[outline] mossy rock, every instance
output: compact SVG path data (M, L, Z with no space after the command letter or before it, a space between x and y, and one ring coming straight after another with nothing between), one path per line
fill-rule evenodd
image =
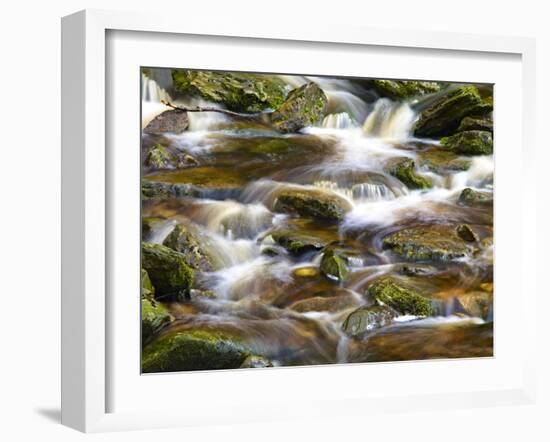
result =
M149 150L145 159L145 167L152 169L170 169L175 167L174 162L174 158L171 152L169 152L167 148L157 143L151 148Z
M226 369L240 368L250 354L239 341L220 332L205 330L178 330L164 333L144 348L142 355L142 372L147 373L170 372L178 371Z
M470 188L464 188L460 194L457 202L459 205L466 206L472 206L492 204L493 200L492 196L486 194L475 190Z
M459 132L475 130L483 131L487 131L493 133L493 120L488 118L476 117L465 117L461 122L458 128Z
M144 346L151 341L156 334L174 319L170 314L166 307L159 302L149 299L142 298L141 303L141 313L142 335L142 346Z
M442 84L437 82L415 81L391 80L371 80L367 82L380 96L385 97L395 100L402 100L437 92L442 89Z
M241 365L240 368L264 368L273 367L273 363L268 359L262 356L254 355L252 355L247 357Z
M324 252L320 265L320 269L322 273L326 276L331 279L336 280L341 282L346 280L349 275L350 271L345 257L331 249L329 249Z
M484 102L475 86L463 86L449 92L435 102L421 113L419 118L412 129L415 136L420 137L437 138L455 133L463 119L468 116L475 116L482 115L491 111L493 106Z
M163 298L167 296L174 297L179 297L190 289L193 282L194 276L193 270L187 263L184 255L169 248L163 245L142 242L141 253L141 258L142 266L147 272L152 283L155 288L155 294L156 298Z
M258 74L231 72L197 71L184 70L172 70L173 85L176 92L182 95L200 97L208 101L222 104L231 110L239 112L257 112L267 109L276 109L284 102L286 85L281 79L275 76Z
M154 287L152 284L148 274L146 270L142 268L141 271L141 295L142 297L150 300L154 299L154 295L155 291Z
M354 311L347 317L342 326L343 331L349 336L356 336L393 323L395 317L397 316L396 311L391 308L384 305L374 305L361 307Z
M177 224L169 235L163 240L163 245L168 247L182 254L187 264L194 269L199 271L208 272L213 270L213 268L211 260L201 245L195 234L188 228L181 224Z
M167 110L158 115L152 120L149 123L143 130L144 133L151 134L155 134L174 133L178 134L186 131L189 127L189 121L187 112L178 110Z
M454 153L446 150L439 150L431 149L427 151L418 152L417 157L417 162L420 167L426 168L432 172L440 174L450 173L464 171L468 170L471 164L471 160L458 156Z
M408 228L387 235L383 240L383 247L404 258L417 261L446 261L471 255L472 251L472 246L466 243L459 235L455 225L428 225Z
M443 147L457 154L472 155L488 155L493 153L493 138L491 132L478 130L471 130L469 131L464 131L448 137L441 138L440 142Z
M405 157L401 157L399 158L395 158L389 161L385 168L387 172L398 179L410 189L424 189L431 188L433 184L430 179L421 176L416 173L416 168L415 163L412 159Z
M404 315L429 316L433 314L434 310L429 300L414 290L403 285L394 280L390 277L384 277L377 280L368 287L368 295L380 304L387 306Z
M328 243L320 238L295 230L283 229L281 230L276 230L271 232L270 235L274 242L284 248L290 253L294 255L300 255L308 252L320 250Z
M335 194L321 190L303 188L305 189L291 189L283 191L279 193L274 204L274 211L298 215L315 219L331 221L338 221L342 220L347 212L351 210L352 206L346 199Z
M279 131L285 133L289 133L296 132L305 127L310 126L314 126L320 123L324 117L328 101L327 97L322 90L314 83L308 83L291 91L283 104L274 112L270 116L272 125Z

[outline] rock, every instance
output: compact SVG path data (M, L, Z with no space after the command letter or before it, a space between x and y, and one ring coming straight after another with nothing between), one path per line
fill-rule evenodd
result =
M470 188L465 188L461 193L457 201L459 205L466 206L472 206L489 204L493 202L493 200L491 196L481 192L476 191Z
M493 140L491 132L476 130L472 130L470 131L464 131L448 137L441 138L440 142L442 146L457 154L472 155L488 155L493 153Z
M415 171L415 162L411 159L406 157L392 158L387 164L385 169L388 173L397 178L410 189L424 189L432 187L432 182L427 178L417 175Z
M187 130L189 126L189 121L187 112L178 110L167 110L156 116L142 131L148 134L162 134L167 132L179 134L180 133Z
M325 113L328 100L323 91L314 83L309 83L291 91L285 101L276 111L271 114L271 122L274 127L281 132L286 133L296 132L305 127L315 125L322 121Z
M290 230L285 229L281 230L278 230L271 232L271 236L275 242L286 249L290 253L294 255L299 255L308 252L319 250L321 250L327 243L320 238L295 230Z
M444 261L467 256L472 253L472 246L467 244L458 234L456 226L448 225L428 225L424 226L414 227L404 229L387 235L383 240L383 248L392 250L392 252L404 258L419 261Z
M336 194L319 189L292 189L283 191L279 193L274 204L274 211L300 215L306 217L331 221L338 221L342 220L347 212L351 210L352 206L346 199Z
M142 298L141 304L142 346L144 346L151 341L151 340L157 333L174 319L169 313L167 309L160 303L153 300Z
M178 330L162 334L144 348L142 355L142 372L147 373L168 372L179 371L225 369L239 368L250 354L237 340L220 332L208 330Z
M457 130L462 120L468 116L479 115L490 112L492 106L483 102L476 87L474 86L463 86L449 92L423 111L413 128L414 135L418 137L426 137L435 138L452 134Z
M213 270L211 259L210 259L201 246L195 235L185 226L181 224L177 224L169 235L163 240L163 245L168 247L180 253L184 256L185 262L194 269L199 271L208 272Z
M389 98L395 100L402 100L414 97L437 92L441 90L443 84L435 82L415 81L389 80L371 80L367 82L380 96Z
M211 102L222 104L230 110L240 112L257 112L267 109L276 109L284 102L286 85L279 77L270 75L230 72L197 71L185 70L172 70L173 85L176 92L183 95L200 97Z
M264 368L273 367L273 366L272 362L261 356L253 355L248 357L247 357L241 365L240 368Z
M310 278L319 275L319 270L317 267L309 266L307 267L301 267L296 269L293 273L294 276L301 278Z
M418 152L417 157L418 164L420 167L424 167L435 173L442 174L451 172L467 171L471 164L471 160L459 157L455 153L444 150L434 150L433 149L426 151Z
M329 249L324 252L320 265L320 269L323 274L329 278L340 282L346 280L350 272L345 258L343 256L331 249Z
M146 270L142 268L141 271L141 295L142 297L150 300L154 299L154 293L155 291L150 279Z
M406 287L389 277L384 277L377 280L368 287L367 294L380 304L387 306L395 310L402 315L429 316L433 314L434 310L429 300L421 295L413 289Z
M475 233L469 225L465 224L461 224L457 226L456 230L459 237L468 242L477 242L479 239Z
M142 266L147 272L152 283L155 288L155 294L156 298L163 298L167 296L174 296L178 297L182 294L188 292L193 282L194 277L194 273L192 269L187 263L184 255L169 248L163 245L142 242L141 253Z
M475 291L459 295L454 298L454 306L453 310L456 312L462 312L470 316L486 319L491 311L493 299L492 294L485 291Z
M291 310L302 313L309 312L324 312L335 313L354 307L358 305L358 301L354 295L350 292L345 294L339 294L335 296L313 296L313 297L297 301L290 305Z
M427 265L403 265L399 270L403 275L408 276L424 276L431 275L437 273L437 268Z
M351 313L344 322L342 328L345 333L350 336L356 336L375 329L391 324L397 315L394 310L384 305L374 305L361 307Z
M487 131L493 133L493 122L491 119L478 117L465 117L461 122L458 128L458 132L476 130L483 131Z
M174 168L174 157L165 147L160 144L155 144L148 152L145 161L145 166L152 169L169 169Z

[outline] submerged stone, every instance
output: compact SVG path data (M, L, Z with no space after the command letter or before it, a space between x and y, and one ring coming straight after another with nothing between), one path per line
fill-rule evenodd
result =
M404 315L429 316L433 314L434 310L429 300L414 290L399 283L395 280L389 277L384 277L377 280L368 287L367 294L380 304L387 306Z
M354 295L350 292L337 295L333 296L313 296L313 297L297 301L290 305L291 310L302 313L309 312L325 312L334 313L354 307L358 305L358 301Z
M354 311L347 317L342 326L343 331L350 336L356 336L373 330L391 324L397 315L395 310L384 305L374 305L372 306L364 306Z
M321 122L325 113L328 100L322 89L314 83L309 83L291 91L285 101L276 111L271 114L271 122L274 127L281 132L286 133L296 132L305 127L310 126L315 126Z
M442 146L452 151L457 154L472 155L488 155L493 153L493 140L491 132L476 130L471 130L458 133L449 137L445 137L440 140Z
M432 181L417 174L415 170L415 163L412 159L405 157L391 159L386 166L386 171L398 179L410 189L426 189L432 187Z
M189 123L187 112L178 110L167 110L156 116L142 131L148 134L153 134L174 133L178 134L188 129Z
M454 300L454 311L464 313L472 317L476 317L484 319L488 318L490 312L492 308L493 299L492 292L480 291L472 291L474 292L469 292L456 296Z
M332 221L339 221L343 219L345 215L352 207L350 203L344 198L336 194L316 189L289 189L278 194L274 207L275 211L299 215L316 219Z

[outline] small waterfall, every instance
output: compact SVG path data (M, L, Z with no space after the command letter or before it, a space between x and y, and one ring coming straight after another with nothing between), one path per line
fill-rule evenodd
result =
M392 190L384 184L370 183L363 183L355 184L350 187L342 187L332 181L317 181L312 184L317 187L328 189L344 196L356 202L389 200L396 198Z
M163 88L153 79L142 73L141 79L142 91L142 101L149 102L159 103L164 100L165 101L172 101L170 94Z
M373 111L369 115L366 120L363 127L364 132L369 136L390 139L404 139L408 137L412 125L414 121L415 116L414 112L407 103L396 103L388 99L384 98L378 100L375 104Z
M454 174L452 177L451 187L456 190L463 189L464 187L487 188L493 185L494 159L492 155L490 156L482 156L474 157L468 170Z
M153 243L157 244L161 244L174 228L176 221L174 220L167 220L161 222L154 226L150 235L147 239L147 241Z
M322 128L337 129L347 129L356 127L354 120L350 117L348 113L344 112L333 114L327 115L324 119L322 123Z

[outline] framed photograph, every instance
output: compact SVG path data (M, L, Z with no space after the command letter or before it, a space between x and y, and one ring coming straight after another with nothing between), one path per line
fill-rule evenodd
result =
M63 18L62 351L62 422L85 432L337 415L364 415L376 410L436 409L532 402L535 389L533 336L536 328L525 307L535 302L534 268L527 265L535 247L535 194L520 179L533 165L534 41L517 38L333 28L329 35L312 27L270 29L221 27L198 21L184 26L169 17L101 11L85 11Z

